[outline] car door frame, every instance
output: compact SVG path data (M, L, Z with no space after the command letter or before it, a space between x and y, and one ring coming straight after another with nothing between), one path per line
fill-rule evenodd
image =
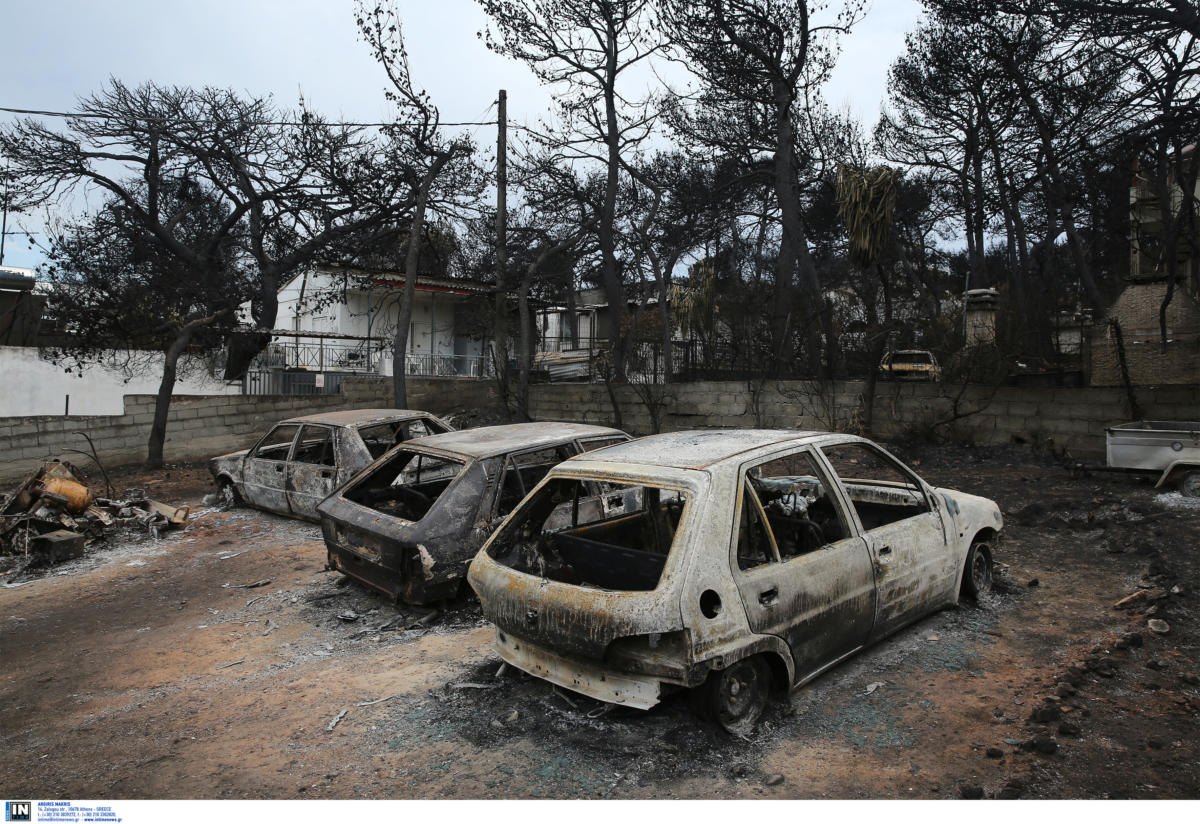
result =
M733 514L733 531L729 555L730 568L752 632L779 636L793 654L795 686L810 680L869 644L877 611L874 566L860 526L836 485L830 483L828 466L810 445L781 450L743 462L738 467L738 499ZM785 559L780 556L777 541L762 504L749 481L749 471L754 467L800 453L808 454L818 472L818 479L829 489L835 506L839 508L849 535L824 547ZM737 563L737 546L742 508L748 504L754 506L767 533L774 560L743 571ZM835 588L844 595L835 602L826 602L820 590L847 576L857 578L859 586ZM847 629L847 618L854 620Z
M303 423L279 422L261 437L247 453L242 463L243 495L247 503L258 508L284 515L290 514L286 485L287 469L298 436L303 427ZM295 429L284 460L260 458L256 454L258 449L268 442L272 434L280 428L289 426ZM261 479L269 478L278 481L278 487L270 487L260 483L251 484L252 477L259 478L255 470L262 471ZM259 466L251 465L254 461L261 462Z
M875 625L870 640L875 641L892 633L943 606L947 601L946 585L951 594L956 583L958 564L945 518L938 504L938 497L927 483L902 461L880 446L864 439L857 438L820 443L816 451L836 485L870 552L875 572L877 601ZM849 490L823 450L841 446L860 446L875 453L899 468L902 475L913 481L924 499L927 508L926 512L867 530L861 520Z
M301 426L292 444L285 472L285 490L290 513L296 517L312 520L320 520L315 507L340 486L339 445L338 439L343 433L343 428L316 422L305 422ZM333 459L333 466L322 464L312 464L295 460L297 447L299 443L299 435L309 428L324 430L327 435L330 453ZM313 467L321 487L317 492L312 494L302 491L296 481L297 474L307 471L307 467Z

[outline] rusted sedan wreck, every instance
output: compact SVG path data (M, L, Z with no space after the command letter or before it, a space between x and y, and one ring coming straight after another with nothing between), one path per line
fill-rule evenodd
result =
M563 423L529 423L487 427L426 437L400 447L374 463L318 507L328 554L328 565L395 599L421 605L454 596L464 581L468 563L495 527L556 464L580 453L628 440L626 433L606 427Z
M695 688L707 713L732 732L752 729L772 689L800 686L859 650L927 614L991 588L992 544L1003 524L993 501L931 486L877 445L855 436L790 431L728 430L655 435L578 457L559 465L504 523L471 564L469 578L487 618L497 626L496 647L506 662L557 684L604 701L647 710L676 688Z
M277 424L251 448L211 459L208 466L221 495L229 505L243 503L279 514L317 521L316 505L356 473L397 444L411 439L453 430L450 425L430 413L414 410L382 409L364 409L324 413L289 419Z

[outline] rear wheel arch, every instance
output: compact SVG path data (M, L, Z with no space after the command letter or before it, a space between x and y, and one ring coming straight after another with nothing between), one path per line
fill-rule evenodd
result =
M779 653L772 651L762 653L770 672L772 687L785 694L789 691L792 683L792 678L788 663Z
M719 656L720 666L716 665L715 659L709 662L710 671L718 671L732 666L740 661L760 654L766 662L770 671L772 686L786 692L790 689L795 679L795 668L790 649L782 639L773 635L754 636L753 641L730 654Z

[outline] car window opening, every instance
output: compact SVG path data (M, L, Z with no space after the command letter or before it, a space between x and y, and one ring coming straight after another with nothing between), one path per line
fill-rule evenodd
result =
M555 478L526 501L493 542L489 554L500 563L518 571L569 584L619 591L651 591L657 587L687 502L687 494L679 490L629 484L606 482L603 489L594 482Z
M449 430L431 420L414 419L389 422L360 427L358 432L372 459L376 460L396 445L405 441L434 434L439 434Z
M549 472L553 467L573 456L576 452L571 446L563 445L523 453L511 456L505 461L498 502L498 515L503 516L508 514Z
M894 364L931 365L932 359L930 355L926 353L909 353L902 352L893 354L891 361Z
M897 463L886 456L860 443L852 443L821 448L845 487L864 529L868 531L928 512L929 506L920 485Z
M286 461L296 434L300 427L294 424L276 426L251 453L249 457L267 460Z
M744 500L738 559L739 565L743 570L774 559L765 557L758 545L762 539L754 537L761 530L773 536L780 561L810 553L849 537L851 531L810 453L802 451L771 459L749 469L743 494ZM765 516L765 530L755 522Z
M335 466L336 462L332 442L332 431L323 427L307 425L302 428L300 437L297 441L291 457L292 463L302 463L323 466Z
M464 469L465 461L400 449L395 452L383 463L345 493L345 499L367 506L383 514L411 521L419 521Z

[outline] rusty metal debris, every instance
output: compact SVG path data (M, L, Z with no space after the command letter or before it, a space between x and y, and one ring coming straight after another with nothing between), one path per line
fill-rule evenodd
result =
M70 463L58 459L46 462L32 475L12 490L0 503L0 555L21 556L17 566L37 566L50 565L82 555L88 546L104 540L108 531L121 528L144 529L156 537L160 529L178 528L188 520L189 508L173 506L150 500L143 489L128 490L122 499L99 497L89 487L82 472Z

